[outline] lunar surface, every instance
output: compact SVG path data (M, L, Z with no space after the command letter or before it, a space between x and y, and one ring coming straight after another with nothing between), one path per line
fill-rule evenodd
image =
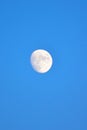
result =
M31 64L34 70L40 73L45 73L50 70L51 67L53 62L51 54L47 51L45 50L39 49L37 50L36 50L32 53L30 58L31 62Z

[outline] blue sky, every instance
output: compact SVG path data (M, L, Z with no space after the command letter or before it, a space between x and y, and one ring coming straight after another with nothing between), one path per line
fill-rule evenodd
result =
M17 0L13 1L9 0L8 1L4 0L4 1L1 0L0 3L0 130L87 130L87 0L75 0L71 1L67 0L66 1L62 0L61 1L53 0L55 1L46 0L42 1L38 0L37 1ZM46 49L52 54L53 58L53 64L52 68L48 73L44 74L40 74L35 72L31 67L29 58L31 54L34 50L39 48Z

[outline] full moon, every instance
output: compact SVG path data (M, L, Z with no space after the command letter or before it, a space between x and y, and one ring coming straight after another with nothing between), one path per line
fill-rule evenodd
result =
M52 66L53 61L52 58L51 54L47 51L42 49L37 49L39 50L36 50L32 53L30 58L31 64L33 68L36 72L43 73L47 73L45 72L49 71Z

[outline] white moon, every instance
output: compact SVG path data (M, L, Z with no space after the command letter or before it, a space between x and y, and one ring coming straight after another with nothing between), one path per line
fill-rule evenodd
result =
M30 61L31 59L31 64L34 70L40 73L44 73L50 70L51 67L53 62L51 54L47 51L42 49L37 49L39 50L35 50L31 55Z

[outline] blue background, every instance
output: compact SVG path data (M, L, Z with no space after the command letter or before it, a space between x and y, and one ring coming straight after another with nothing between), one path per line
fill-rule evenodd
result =
M44 1L36 0L0 0L0 130L87 130L87 0L62 0L61 1L55 0L42 0ZM34 71L31 66L30 61L30 56L33 50L41 48L46 49L52 54L53 58L53 67L48 73L44 74L40 74Z

